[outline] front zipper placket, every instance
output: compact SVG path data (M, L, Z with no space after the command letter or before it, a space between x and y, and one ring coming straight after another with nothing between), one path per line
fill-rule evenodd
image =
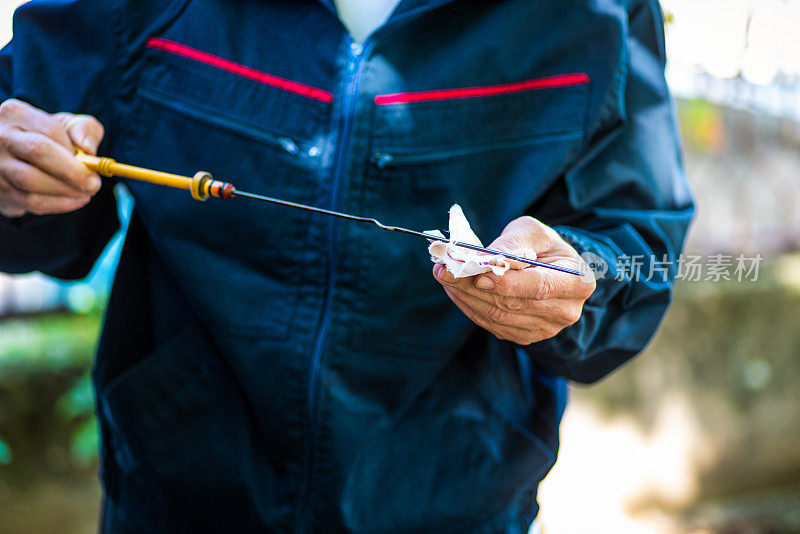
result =
M332 184L330 208L338 211L340 199L342 178L345 173L353 124L355 107L357 103L360 79L364 63L378 36L397 29L432 6L422 6L405 12L397 17L392 17L361 44L354 42L345 29L345 36L348 42L345 74L347 81L342 105L341 124ZM312 513L311 506L313 487L314 456L316 444L317 420L318 383L322 357L330 323L330 316L336 272L336 245L338 220L330 218L328 222L329 226L328 267L325 300L311 359L307 396L307 415L309 430L309 441L308 456L300 533L307 533ZM452 0L440 0L433 4L442 5Z
M309 428L308 457L303 505L303 512L300 532L308 532L312 515L311 502L313 491L314 457L316 446L318 395L318 383L322 357L331 320L330 316L336 272L337 245L337 221L331 217L328 221L328 265L325 301L311 360L307 396L307 416ZM346 82L341 115L341 124L337 149L337 158L332 179L330 209L339 210L342 182L346 169L355 112L357 105L360 79L370 40L365 41L363 45L352 40L348 34L347 56L345 70Z

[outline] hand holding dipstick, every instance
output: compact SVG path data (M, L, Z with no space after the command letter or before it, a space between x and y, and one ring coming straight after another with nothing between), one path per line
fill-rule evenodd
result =
M74 147L78 146L89 153L94 153L105 133L102 124L91 116L66 113L50 114L19 100L10 99L0 103L0 215L10 218L17 218L26 214L43 215L68 213L86 206L101 187L101 179L74 158Z

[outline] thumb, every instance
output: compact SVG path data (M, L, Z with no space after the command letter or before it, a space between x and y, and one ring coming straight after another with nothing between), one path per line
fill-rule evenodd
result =
M100 122L94 117L87 115L76 115L69 113L59 113L57 116L64 126L74 146L78 147L88 154L92 155L96 155L98 147L104 136L104 128Z
M505 227L500 236L487 247L493 249L514 254L535 260L539 256L551 250L553 246L552 230L535 218L529 216L525 216L513 220ZM523 269L529 265L509 259L512 269Z

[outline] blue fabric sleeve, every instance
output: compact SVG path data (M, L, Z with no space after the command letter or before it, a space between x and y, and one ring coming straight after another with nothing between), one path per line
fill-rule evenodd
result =
M94 115L105 125L111 121L113 96L114 64L115 51L112 3L102 0L34 0L23 5L14 13L13 40L0 51L0 101L17 98L50 113L65 111ZM30 215L12 219L0 216L0 271L20 273L38 270L50 275L67 279L83 278L90 271L94 262L119 226L112 184L106 180L100 191L86 207L68 214L36 216ZM111 142L107 137L102 144L106 148Z
M534 215L547 221L582 254L596 254L598 264L607 266L608 270L598 281L596 291L585 304L581 319L552 338L523 348L544 371L580 382L589 383L600 379L641 351L653 336L669 304L679 256L693 213L693 203L683 170L680 139L673 103L664 77L665 61L662 13L657 1L639 2L630 12L626 68L620 74L619 94L609 94L603 110L602 124L597 127L583 156L550 192Z

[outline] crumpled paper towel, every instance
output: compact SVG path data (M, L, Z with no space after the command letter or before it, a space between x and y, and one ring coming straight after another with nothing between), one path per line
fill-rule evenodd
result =
M473 276L491 271L495 275L501 276L510 269L520 269L525 268L527 264L511 260L499 255L492 255L457 246L441 241L433 241L429 246L429 251L433 262L444 265L455 278L463 278ZM472 230L459 204L454 204L449 211L449 236L451 240L479 246L484 246ZM531 249L519 249L511 253L534 260L537 254ZM446 239L438 229L425 232Z

